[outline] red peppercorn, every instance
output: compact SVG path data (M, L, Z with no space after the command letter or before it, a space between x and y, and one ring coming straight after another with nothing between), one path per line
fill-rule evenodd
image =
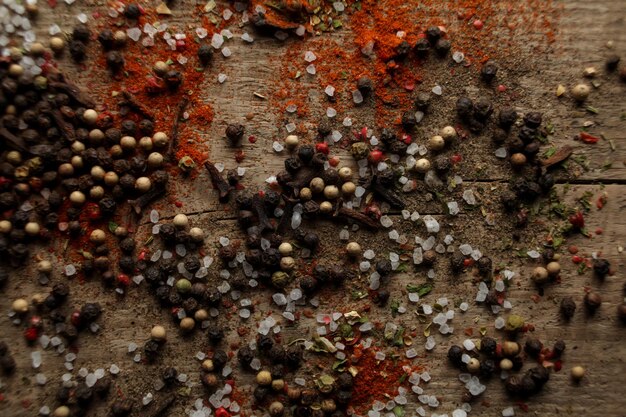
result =
M117 281L118 285L125 287L126 287L130 285L130 279L128 275L121 273L117 276Z
M24 338L29 342L33 342L37 340L38 334L38 329L34 327L28 327L24 332Z
M177 201L174 203L176 207L181 208L183 205L184 204L180 201Z
M251 135L252 136L249 136L248 140L249 142L254 144L254 142L255 144L257 140L256 137Z
M218 417L230 417L231 414L223 407L219 407L219 408L215 410L215 416Z
M583 258L577 255L573 255L575 256L572 256L572 262L576 264L578 264L582 262L583 260Z
M410 135L406 134L402 134L401 139L399 139L405 143L405 144L410 145L412 141L412 137Z
M324 142L320 142L315 145L316 152L318 152L327 155L329 154L329 149L328 144Z
M373 164L377 164L383 160L384 156L383 152L377 149L371 150L368 156L368 160Z
M71 315L70 320L73 325L77 327L79 327L81 323L81 318L80 311L76 310Z
M574 214L569 217L569 222L576 228L580 229L584 228L585 222L582 212L578 211L578 212Z
M335 167L339 165L340 159L337 157L333 157L328 160L330 166Z
M481 20L477 19L473 22L474 29L481 30L484 26L484 24Z
M452 156L451 159L452 164L457 164L461 162L462 160L462 159L461 155L457 154L456 154Z

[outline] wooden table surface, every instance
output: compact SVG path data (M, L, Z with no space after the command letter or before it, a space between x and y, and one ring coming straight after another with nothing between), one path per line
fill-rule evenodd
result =
M590 191L595 199L606 192L608 204L600 211L593 208L587 219L589 231L601 227L604 232L589 239L577 235L566 242L579 247L582 254L601 252L611 263L616 273L601 284L588 271L580 276L563 247L562 282L548 287L536 303L531 297L538 293L529 278L535 263L515 256L516 251L540 248L546 232L543 224L533 224L523 232L521 242L509 246L514 228L491 197L506 186L510 171L506 162L496 159L487 132L457 146L457 150L465 158L459 172L465 183L451 195L460 202L462 190L473 187L486 211L495 213L496 227L488 226L478 211L463 210L457 217L444 214L440 205L418 192L406 196L409 210L432 215L442 222L443 234L452 233L456 243L467 242L518 274L507 294L515 312L535 326L535 335L548 343L562 338L567 344L563 371L554 373L544 390L527 402L533 415L573 415L626 416L625 328L616 319L615 308L623 299L624 256L621 250L626 234L626 141L626 84L604 72L604 59L612 52L626 57L626 9L622 0L571 0L553 3L559 8L556 41L542 52L534 53L535 33L517 33L515 40L521 54L502 58L498 80L519 94L513 104L523 111L541 111L554 128L553 146L569 145L588 160L588 171L570 162L570 174L560 171L556 190L570 202ZM123 370L114 379L117 393L136 400L151 391L158 401L166 395L153 389L162 369L169 365L187 374L194 383L189 396L180 395L168 415L182 417L198 397L208 398L198 380L200 369L194 354L207 349L206 339L199 331L188 337L180 336L167 311L159 307L143 283L121 298L95 281L82 284L71 282L71 307L96 299L106 312L98 321L102 328L96 335L80 335L74 373L83 366L92 371L115 363ZM293 40L283 42L253 34L256 39L250 46L239 40L228 42L233 54L228 60L218 57L204 83L194 89L214 109L215 119L209 128L197 133L197 142L208 146L211 161L224 163L227 169L236 167L232 149L222 144L225 124L236 121L246 124L246 132L259 138L255 144L245 143L244 185L253 189L280 170L286 153L275 155L271 142L286 135L284 124L296 118L275 112L276 101L256 99L254 92L272 96L278 87L282 55L293 48L308 50L307 41ZM454 335L435 335L438 344L431 353L424 350L423 324L416 321L404 290L407 283L424 281L425 269L395 275L390 285L393 299L400 299L410 312L395 318L388 317L389 309L373 308L370 318L384 323L387 319L416 331L415 345L420 355L413 363L429 371L433 378L424 389L440 398L441 406L433 412L449 414L461 404L462 386L445 356L448 347L466 338L462 329L486 327L490 336L502 336L492 327L496 316L472 302L477 288L470 273L453 278L443 260L435 268L437 275L430 303L440 297L470 301L470 310L453 318ZM4 400L0 402L0 416L34 416L41 405L55 406L54 396L64 370L64 354L25 345L20 326L14 326L6 313L0 316L0 339L10 341L19 366L13 378L0 377ZM207 248L214 253L219 236L241 237L234 215L233 205L220 205L204 170L196 178L175 182L172 192L185 202L182 210L190 215L192 223L208 230ZM465 93L476 96L479 92L474 75L444 76L436 69L424 72L424 86L442 85L445 90L436 107L442 110L419 131L422 141L435 129L448 123L458 95ZM254 338L255 322L271 310L278 319L281 310L270 303L272 290L257 290L250 293L257 310L249 320L222 313L218 319L228 330L226 347L239 342L239 327L251 327L247 340ZM166 325L170 337L163 355L153 365L135 364L126 348L131 341L140 345L148 338L151 326L158 323ZM593 65L601 72L588 103L599 110L596 115L577 108L569 99L556 99L555 92L558 83L570 87L582 81L582 70ZM103 10L103 1L88 1L59 5L53 11L42 5L37 29L45 39L46 28L54 21L69 31L79 11ZM497 377L492 379L482 400L473 402L472 415L499 416L505 407L514 406ZM37 283L31 267L14 275L0 300L0 311L9 312L12 299L44 291ZM301 89L310 89L310 116L296 121L310 128L324 115L323 92L313 77L303 77ZM363 307L367 301L353 301L348 287L344 292L322 292L320 312L346 311ZM318 256L330 262L340 261L339 227L331 222L316 226L326 242ZM376 234L360 230L350 236L381 255L395 247L382 230ZM79 72L67 58L61 66L96 95L106 94L92 73ZM603 296L603 305L594 317L583 314L582 301L585 287L596 288ZM283 341L313 335L317 323L303 317L298 326L283 325ZM336 117L352 116L356 126L374 126L375 115L372 106L349 108ZM612 139L616 147L612 150L607 140L591 146L572 140L587 120L595 123L588 131ZM188 13L189 0L178 0L172 7L173 15L168 21L195 28L194 14ZM564 324L558 316L558 304L564 296L573 296L579 306L573 321ZM415 235L427 236L425 229L402 220L398 213L392 213L394 227L411 238ZM232 364L243 395L251 404L250 376ZM349 23L345 30L322 35L353 48ZM569 368L581 364L588 371L579 385L570 382ZM157 205L162 220L182 211L172 204ZM30 366L30 351L43 351L43 364L39 372ZM106 416L108 408L99 401L88 415ZM35 373L43 372L49 381L44 387L35 385ZM64 259L55 259L55 275L60 278ZM146 212L140 237L150 234ZM337 151L343 162L352 160L346 149ZM224 85L216 82L218 72L229 75ZM364 276L353 286L364 288L368 277ZM322 360L313 354L306 353L311 364ZM147 414L138 404L133 415L142 416ZM211 282L218 283L217 269L212 269ZM313 134L301 130L300 136L312 140ZM444 1L446 7L454 8L455 1ZM501 102L494 92L482 92ZM242 30L233 24L232 30L239 35ZM606 47L609 40L615 45L613 51ZM320 373L318 368L301 374ZM406 407L411 416L413 403ZM496 5L508 3L489 0Z

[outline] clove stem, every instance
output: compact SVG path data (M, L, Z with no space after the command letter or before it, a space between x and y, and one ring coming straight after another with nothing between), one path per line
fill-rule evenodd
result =
M211 178L214 187L218 190L219 194L219 198L220 202L225 202L228 200L229 194L232 188L228 183L222 176L213 163L206 161L204 165L208 172Z

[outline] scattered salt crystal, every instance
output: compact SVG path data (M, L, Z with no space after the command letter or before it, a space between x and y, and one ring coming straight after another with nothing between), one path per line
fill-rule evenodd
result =
M389 216L385 215L383 215L382 217L381 215L380 221L381 225L386 228L390 227L393 225L393 221L392 220Z
M86 376L85 380L85 384L89 387L93 387L97 381L95 374L91 373L90 373Z
M151 393L147 393L142 399L142 404L145 406L149 404L153 401L153 394Z
M289 36L290 35L286 32L282 31L276 31L274 35L276 38L282 41L286 40Z
M452 413L452 417L467 417L467 413L465 410L461 409L455 409Z
M76 272L76 268L73 264L69 264L65 266L65 275L68 276L73 276Z
M463 343L464 348L469 351L473 350L476 346L474 342L470 339L465 339Z
M43 416L47 416L50 415L51 410L50 409L48 406L42 406L39 410L39 414Z
M32 367L35 369L39 368L41 366L42 360L41 352L37 351L32 351L34 352L31 352Z
M507 149L503 147L499 148L494 152L494 153L496 157L503 159L507 157Z
M502 416L505 417L511 417L515 415L515 413L513 407L508 407L502 410Z
M135 28L131 28L127 29L127 36L132 40L136 42L140 39L142 32L140 28L134 27Z
M424 216L423 220L428 232L431 233L438 233L440 229L440 226L437 220L435 219L430 215L425 215L427 216Z
M352 97L353 101L355 104L359 104L363 102L364 99L362 94L359 90L356 90L352 91Z
M39 385L45 385L47 381L47 377L43 374L42 373L38 373L35 375L36 383Z
M306 67L306 72L311 75L315 75L316 73L316 69L314 64L311 64Z
M343 136L338 130L333 130L331 134L331 137L334 143L339 142Z
M373 326L371 322L365 322L367 323L363 323L359 328L360 331L363 332L372 330Z
M436 343L434 338L433 336L429 336L426 341L425 345L425 349L427 350L431 350L435 347Z
M222 14L223 19L227 21L232 17L233 13L230 9L226 8L224 10Z
M342 12L345 10L345 6L342 2L338 1L337 1L333 3L333 5L334 9L338 12Z
M278 153L279 152L281 152L284 148L284 146L277 141L274 141L272 145L273 150Z
M464 312L468 310L469 306L467 302L463 302L459 305L459 309Z
M442 87L440 85L436 85L432 90L433 94L438 95L442 95Z
M530 258L534 259L538 259L541 255L538 251L534 250L531 250L527 252L527 254Z
M304 58L306 62L310 62L308 63L315 61L317 58L315 54L311 51L306 51L305 54Z
M494 325L494 326L496 329L500 329L504 328L505 324L505 322L504 318L500 317L499 317L495 320Z
M332 118L336 116L337 115L337 111L334 108L330 107L328 107L326 113L327 117Z
M452 59L457 63L462 63L465 57L463 53L459 51L455 51L452 56Z
M113 364L112 364L109 369L109 372L114 375L117 375L120 371L120 369L117 365Z
M342 124L344 125L342 126L348 127L352 126L353 123L351 118L349 117L345 117Z
M211 41L211 46L215 47L213 48L216 49L220 49L224 42L224 37L220 34L216 33L214 34L213 35Z
M457 202L453 201L452 202L448 202L447 205L449 212L450 215L456 215L460 212L459 207Z
M226 74L220 73L218 76L218 81L220 84L224 83L227 79L228 78Z
M221 51L223 56L226 57L230 57L232 54L232 52L229 47L223 47Z
M295 104L291 104L286 107L286 111L290 113L293 113L297 111L297 106Z

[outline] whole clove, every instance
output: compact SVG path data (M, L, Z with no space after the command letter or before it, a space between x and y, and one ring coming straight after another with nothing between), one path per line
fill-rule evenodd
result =
M228 201L229 195L232 188L228 183L222 176L218 170L212 162L206 161L204 165L208 172L211 178L214 187L218 190L220 202L224 203L224 202Z

